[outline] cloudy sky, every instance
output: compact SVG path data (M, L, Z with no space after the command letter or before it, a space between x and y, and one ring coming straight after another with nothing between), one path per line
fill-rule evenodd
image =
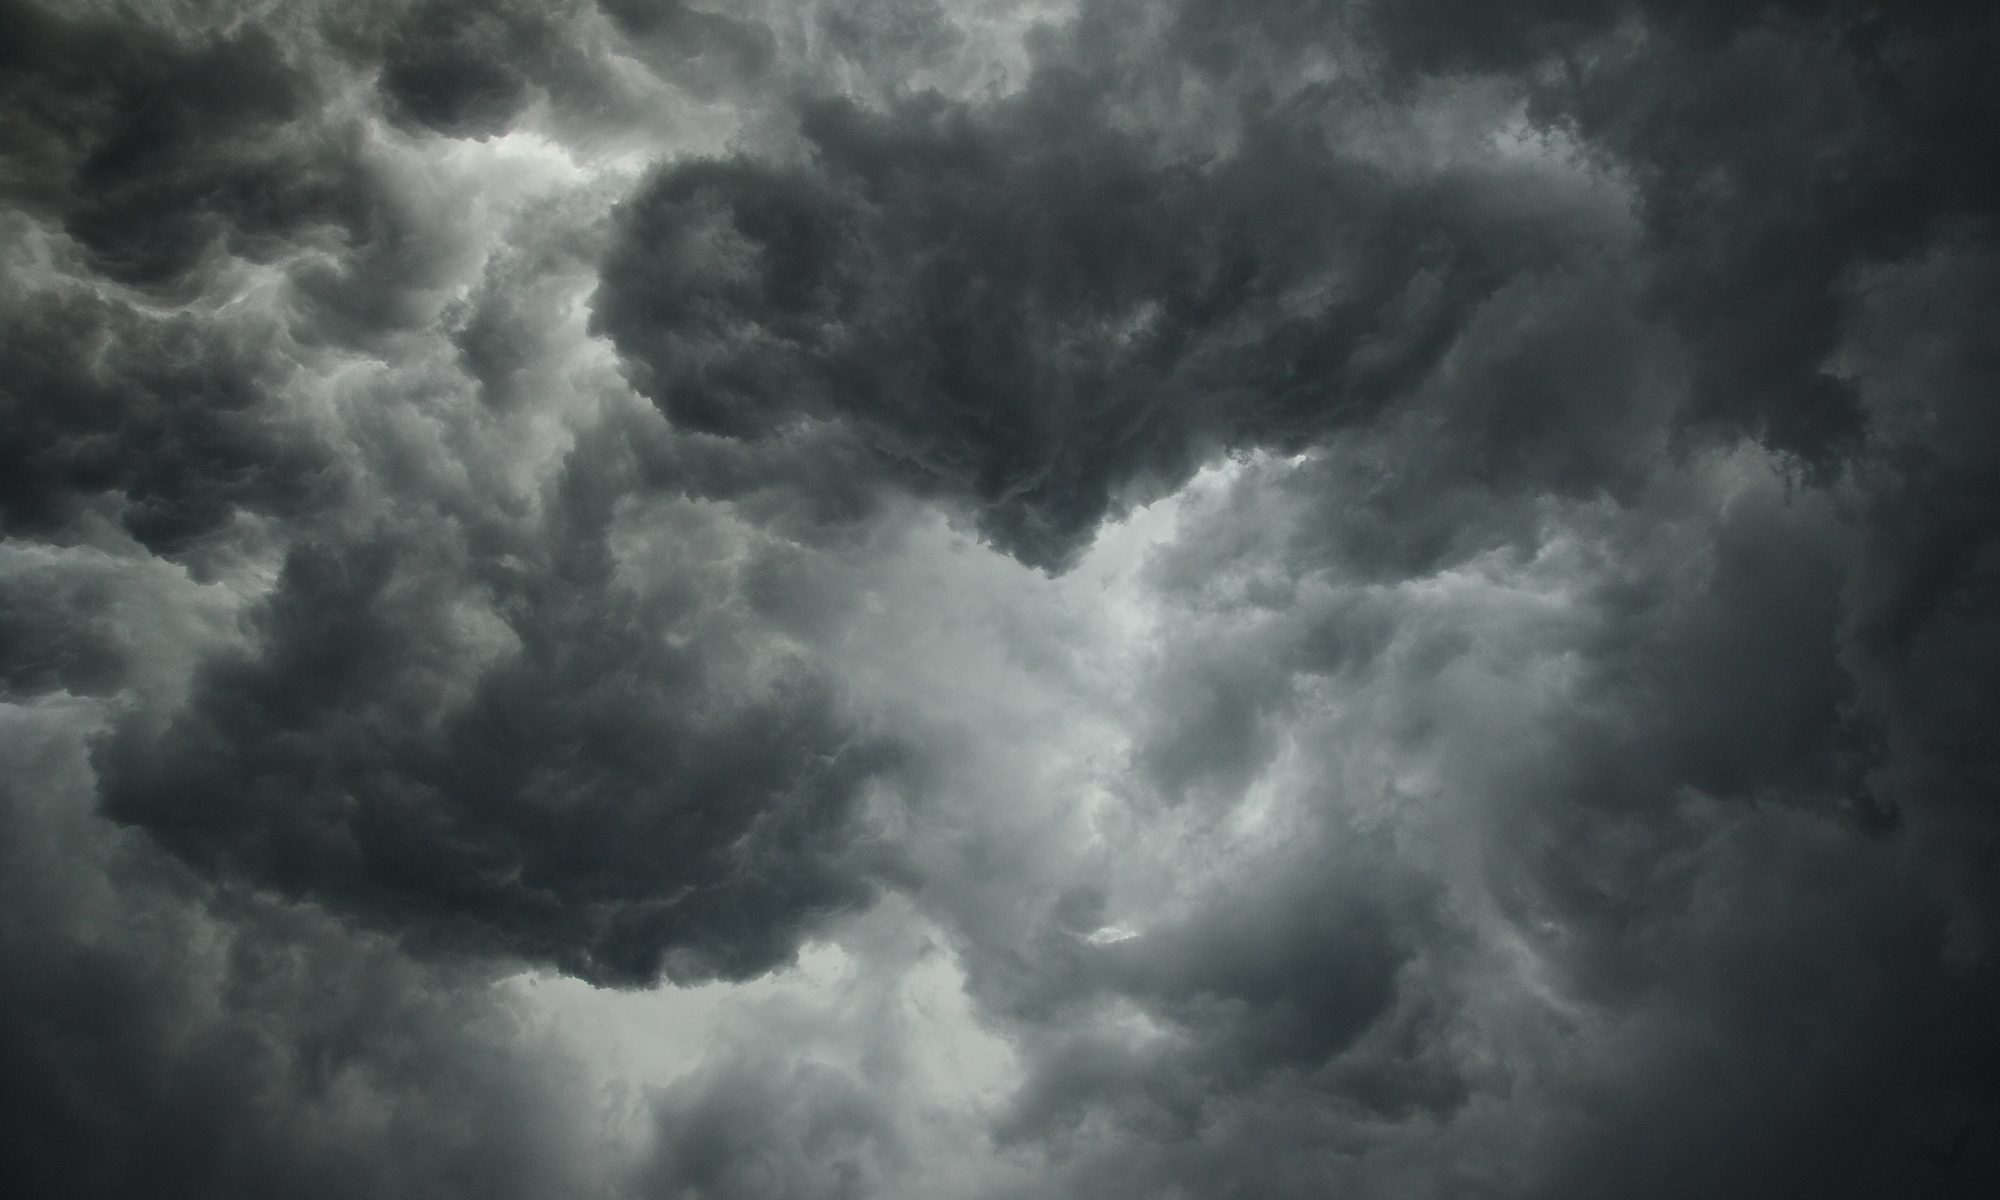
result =
M2000 1195L2000 157L2000 16L1958 0L4 0L0 28L0 1169L31 1197L899 1200L1916 1198Z

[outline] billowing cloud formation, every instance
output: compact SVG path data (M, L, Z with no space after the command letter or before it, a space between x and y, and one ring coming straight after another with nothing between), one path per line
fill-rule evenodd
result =
M6 1173L39 1195L1122 1196L1975 1196L2000 1184L2000 762L1994 754L1997 283L1991 13L1973 3L1296 3L833 0L812 4L379 2L356 5L6 6L0 17L0 751L4 751Z
M792 926L804 916L859 899L858 879L840 867L843 824L862 781L886 759L859 739L818 682L779 663L754 682L733 680L713 653L674 647L676 618L701 600L686 593L637 601L621 595L584 531L571 531L577 562L521 562L526 585L488 584L498 596L493 609L453 593L465 548L374 530L359 545L304 545L291 552L272 593L253 617L252 650L212 660L196 679L186 712L155 737L134 731L106 751L108 813L147 826L180 851L292 894L312 895L375 916L419 940L552 962L593 981L645 984L665 970L682 977L760 973L790 954Z
M625 207L596 305L598 322L635 367L635 381L681 426L754 440L813 419L842 421L882 466L920 491L971 502L983 535L1035 566L1065 564L1107 515L1182 481L1222 448L1302 447L1332 428L1366 419L1433 364L1468 312L1508 274L1554 257L1561 211L1507 212L1513 180L1503 168L1445 170L1406 182L1360 155L1298 136L1319 100L1300 98L1298 114L1256 115L1240 150L1209 164L1169 156L1148 137L1117 130L1098 82L1043 62L1022 93L984 106L913 98L877 115L836 99L802 113L806 166L704 160L668 166Z

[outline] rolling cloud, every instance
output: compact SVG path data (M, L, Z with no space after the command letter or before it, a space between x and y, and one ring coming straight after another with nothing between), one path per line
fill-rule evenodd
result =
M43 1196L1154 1197L1980 1196L2000 1182L2000 759L1995 758L2000 384L1993 14L1975 3L971 0L64 5L0 5L0 947L1 1172Z

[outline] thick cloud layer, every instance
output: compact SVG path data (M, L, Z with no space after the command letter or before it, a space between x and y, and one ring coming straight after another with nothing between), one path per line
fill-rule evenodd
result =
M2000 760L1994 757L2000 297L1991 12L1974 3L1211 3L853 0L789 3L379 3L0 7L0 706L5 1173L35 1195L1126 1196L1984 1196L2000 1183Z
M815 104L801 115L806 165L764 164L748 158L669 165L625 206L596 305L597 322L634 366L634 380L679 426L755 440L813 419L842 421L882 465L921 492L970 502L982 533L998 547L1040 567L1066 564L1107 515L1176 486L1219 449L1304 446L1330 429L1369 418L1434 362L1470 309L1508 274L1555 257L1562 212L1510 213L1505 170L1446 169L1401 181L1364 157L1300 137L1316 98L1298 98L1296 112L1254 115L1237 152L1204 165L1116 127L1101 82L1044 61L1021 93L986 106L912 98L875 115L841 99Z
M674 647L674 637L731 636L687 619L696 595L627 598L591 553L590 530L566 530L576 562L525 561L472 597L453 594L468 548L375 528L360 544L298 546L251 618L251 649L206 663L182 714L159 733L131 730L101 756L108 815L147 826L183 854L287 892L325 899L404 930L420 945L521 955L609 984L761 972L788 956L796 922L861 898L859 879L841 865L844 823L861 783L888 758L858 735L819 681L782 663L756 665L757 679L741 680L711 651Z

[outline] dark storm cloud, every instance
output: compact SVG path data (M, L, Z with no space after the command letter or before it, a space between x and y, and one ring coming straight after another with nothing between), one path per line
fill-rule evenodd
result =
M1828 361L1839 336L1844 282L1858 267L1911 254L1953 221L1993 211L2000 179L1972 131L1990 123L1993 99L1978 66L1993 35L1990 12L1954 0L1928 5L1805 3L1680 5L1562 2L1440 19L1441 5L1374 5L1367 23L1393 72L1529 70L1537 119L1572 127L1638 184L1656 260L1651 271L1655 303L1689 343L1695 372L1684 421L1757 438L1824 471L1855 449L1864 417L1852 387Z
M186 707L160 732L131 728L105 752L107 812L144 827L195 862L364 916L423 950L519 956L608 984L755 975L788 958L802 922L863 898L845 822L861 785L890 762L885 749L859 734L811 668L706 641L735 636L704 614L727 605L728 580L690 570L663 590L630 591L618 581L607 530L612 492L599 474L616 455L578 451L545 541L509 537L491 526L460 542L446 526L379 524L343 541L310 541L293 548L275 588L252 617L250 645L205 666Z
M1845 662L1858 679L1864 705L1897 755L1878 781L1893 803L1945 802L1989 811L2000 798L2000 765L1990 740L1980 733L1996 715L1992 690L1981 685L2000 650L2000 618L1993 602L2000 531L2000 484L1992 467L1992 449L2000 440L1992 398L2000 378L1988 331L2000 309L2000 262L1988 241L1972 245L1945 241L1923 259L1881 271L1864 284L1849 348L1879 444L1861 558L1845 592Z
M1556 256L1562 238L1548 215L1510 211L1514 180L1468 172L1405 183L1310 136L1311 105L1253 123L1238 154L1207 165L1164 158L1145 138L1116 129L1096 83L1045 62L1024 94L984 106L914 99L877 114L838 100L805 111L806 164L781 166L743 158L668 166L626 207L596 302L596 321L624 353L637 383L681 426L756 441L814 419L845 423L907 487L972 505L981 533L1030 564L1064 565L1108 514L1180 483L1214 450L1237 445L1299 446L1339 425L1367 419L1435 363L1473 305L1515 269Z
M806 111L807 163L780 167L745 159L670 167L630 206L599 297L599 321L635 367L635 380L680 422L737 436L759 436L800 415L849 420L914 487L970 500L994 543L1040 565L1057 565L1128 492L1172 486L1216 446L1292 447L1371 413L1430 368L1474 307L1515 270L1551 259L1564 216L1545 211L1509 227L1494 179L1391 180L1320 136L1334 106L1379 104L1364 90L1321 87L1246 105L1236 152L1199 162L1178 159L1110 122L1122 59L1104 60L1104 6L1091 8L1066 53L1045 52L1024 94L988 106L908 101L873 114L839 102ZM1967 136L1986 97L1973 66L1981 41L1938 19L1860 13L1809 23L1779 6L1760 20L1655 17L1610 6L1564 4L1472 22L1394 5L1352 22L1316 8L1180 13L1169 43L1199 64L1202 32L1293 48L1372 34L1392 72L1513 70L1538 122L1566 129L1639 188L1648 253L1626 266L1684 339L1692 381L1679 424L1753 436L1821 471L1855 448L1862 416L1852 389L1828 361L1839 335L1840 287L1851 270L1908 253L1954 215L1991 209L1994 174ZM1536 453L1562 453L1568 436L1538 435ZM1224 75L1223 83L1255 97L1256 80ZM1552 82L1528 71L1570 63Z
M1396 1194L1441 1186L1440 1158L1464 1191L1509 1195L1675 1194L1735 1187L1772 1195L1981 1194L1991 1160L1945 1171L1923 1149L1991 1121L1993 977L1975 907L1994 894L1933 831L1879 841L1876 816L1852 822L1849 795L1861 772L1929 761L1933 780L1978 778L1978 759L1868 755L1847 728L1856 690L1842 669L1840 598L1853 540L1818 503L1788 504L1775 482L1737 500L1713 529L1704 496L1654 497L1626 512L1590 505L1541 554L1568 601L1513 600L1514 577L1491 557L1405 589L1321 575L1279 600L1243 572L1272 561L1251 552L1218 567L1210 537L1308 543L1338 516L1309 506L1298 529L1282 528L1285 503L1240 509L1277 489L1248 475L1237 498L1185 528L1158 566L1185 584L1195 628L1161 664L1155 691L1176 698L1259 680L1261 736L1244 744L1237 710L1167 726L1140 743L1140 765L1154 771L1206 737L1216 760L1254 765L1206 784L1214 805L1301 753L1325 791L1276 851L1196 892L1213 941L1121 905L1134 935L1089 950L1056 933L1026 947L993 945L969 985L1027 1027L1028 1075L1003 1128L1055 1148L1073 1194L1146 1195L1251 1185L1258 1194ZM1424 860L1437 838L1440 897L1346 923L1336 879L1376 904L1398 889L1369 865ZM1556 1006L1547 1028L1511 1010L1514 938ZM1120 1025L1092 1032L1093 998L1138 1006L1167 1033L1138 1045ZM1973 829L1944 794L1915 799L1921 823ZM1385 749L1414 779L1376 779L1364 764ZM1370 846L1369 825L1402 828L1400 854ZM1093 969L1111 955L1164 963L1140 972ZM1020 1005L1020 976L1067 987ZM1101 897L1064 924L1085 929L1109 918ZM1344 715L1315 724L1312 694ZM1198 841L1226 847L1219 820ZM1210 849L1184 867L1207 873Z
M335 113L329 80L303 48L251 23L219 32L151 26L11 4L5 13L0 192L13 245L1 315L0 398L6 417L0 456L0 513L9 532L45 534L71 524L83 509L108 502L135 537L161 553L184 554L243 512L290 519L337 502L344 478L339 453L281 400L288 383L326 347L369 346L430 321L434 293L463 249L358 124ZM231 305L265 282L260 267L280 274L282 304Z
M300 136L329 98L277 37L253 25L225 35L178 31L84 14L67 15L24 3L10 3L0 15L0 108L6 115L0 146L8 198L52 219L87 252L92 266L116 281L171 292L191 285L209 257L225 252L261 261L290 249L294 240L320 226L355 226L367 222L368 191L336 135Z
M619 1L478 5L430 0L150 23L14 5L0 18L7 292L0 304L0 676L9 770L0 1026L10 1173L41 1194L1351 1196L1983 1195L1998 1171L1996 763L1995 320L1992 15L1972 3L1095 3L1027 35L1023 77L966 68L999 18L910 0L842 0L805 13ZM744 1004L746 1038L635 1101L643 1146L602 1146L603 1095L524 1031L493 973L540 965L608 986L755 978L887 892L948 938L978 1025L1008 1040L1013 1084L949 1127L882 1065L913 1052L896 1000L830 1034L862 1070L817 1061L800 1024ZM1192 485L1134 583L1087 553L1139 554L1113 520ZM1007 563L921 524L926 501L967 522ZM605 145L663 155L636 182Z
M533 97L531 78L552 50L560 31L557 15L542 5L498 6L431 0L410 7L383 40L378 85L392 119L411 122L451 135L482 135L503 132Z
M471 3L460 0L381 0L328 6L317 22L331 49L371 82L382 112L394 129L411 135L484 140L516 129L537 108L546 108L560 121L595 128L637 119L632 95L606 66L611 41L589 0Z
M67 281L42 288L24 286L0 300L0 511L8 534L44 534L59 529L100 496L119 498L118 518L144 545L171 554L230 521L240 508L278 515L298 514L339 494L340 478L334 455L299 422L267 406L268 393L286 379L291 365L273 359L264 340L283 333L270 325L221 326L186 313L158 313Z
M1629 1079L1585 1094L1604 1104L1600 1120L1617 1152L1571 1144L1554 1172L1553 1195L1595 1195L1609 1186L1662 1197L1710 1187L1735 1187L1771 1196L1891 1195L1929 1188L1946 1195L1976 1195L1993 1180L1990 1165L1946 1173L1927 1157L1925 1144L1992 1102L1991 1067L1998 1047L1983 1012L1992 991L1939 968L1938 913L1930 896L1884 871L1879 851L1778 819L1724 827L1698 847L1704 877L1676 912L1663 907L1627 924L1622 938L1595 937L1595 952L1618 958L1642 996L1681 1015L1638 1048ZM1729 911L1735 917L1705 926L1704 915ZM1683 1154L1691 1140L1708 1148L1700 1157Z
M201 665L179 711L135 716L103 749L105 807L209 870L362 916L425 950L531 959L605 982L756 974L789 957L801 921L855 903L866 891L843 854L854 795L886 759L840 712L828 680L708 614L729 610L732 582L691 568L664 589L622 583L608 538L624 474L616 423L577 453L540 525L505 488L507 449L456 444L466 462L427 461L412 434L430 420L477 441L451 409L463 388L426 371L415 335L443 322L492 405L518 413L565 387L549 318L570 265L593 253L587 217L563 210L484 265L490 284L452 305L448 294L483 258L484 215L465 220L463 197L332 103L340 69L310 35L233 23L222 33L13 10L8 182L19 228L45 231L43 260L21 255L7 305L7 531L74 539L100 507L164 555L230 539L238 516L274 521L284 566L248 619L246 642ZM455 135L499 132L524 103L519 89L452 64L545 81L544 36L577 16L528 6L497 13L429 5L319 22L336 52L378 55L388 117ZM116 690L130 658L115 632L97 628L87 588L72 610L9 589L7 678L26 692ZM397 365L350 423L305 399L358 350ZM369 516L369 495L387 491L398 515ZM261 287L256 306L232 306L226 289ZM278 279L241 275L246 262L274 266Z
M1990 171L1963 139L1988 99L1966 64L1991 48L1992 31L1966 14L1777 6L1740 18L1554 5L1545 19L1448 20L1386 9L1329 36L1303 25L1285 50L1376 38L1391 85L1418 104L1438 73L1520 72L1514 93L1638 199L1631 240L1528 260L1470 239L1458 260L1505 263L1453 297L1434 343L1362 407L1335 371L1304 377L1296 416L1203 403L1207 379L1143 354L1101 351L1072 392L1057 369L1017 388L1051 405L1014 474L1061 480L1065 453L1090 448L1089 502L906 474L911 486L971 501L987 538L1029 562L1058 566L1137 478L1177 479L1200 446L1319 447L1296 472L1254 475L1245 491L1281 488L1275 509L1250 498L1177 544L1155 569L1218 621L1214 641L1170 646L1135 765L1166 795L1237 796L1272 767L1305 692L1383 682L1384 734L1417 761L1443 761L1447 790L1482 805L1476 884L1552 973L1550 986L1595 1014L1663 1013L1632 1068L1584 1059L1531 1100L1578 1131L1537 1144L1525 1173L1467 1166L1467 1186L1510 1195L1749 1188L1762 1194L1977 1194L1987 1167L1941 1171L1919 1148L1991 1104L1990 961L1961 974L1946 946L1983 945L1993 883L1940 838L1991 835L1992 760L1972 734L1988 709L1968 681L1996 642L1978 602L1990 589L1990 371L1972 324L1989 318ZM876 374L850 399L842 342L904 273L882 226L935 223L947 248L1093 111L1072 92L1064 131L1016 134L1006 166L942 200L873 183L899 160L861 159L808 116L806 165L702 164L665 173L627 215L628 257L609 264L599 317L670 418L752 440L803 416L858 426L897 470L930 464L877 409L903 385ZM1080 1194L1157 1194L1189 1179L1314 1195L1336 1180L1395 1194L1395 1133L1357 1135L1350 1168L1304 1162L1339 1138L1309 1121L1294 1143L1250 1123L1280 1076L1240 1076L1243 1028L1196 1014L1232 1011L1233 984L1194 975L1099 976L1070 916L1049 912L1039 932L969 932L974 994L1030 1029L1031 1071L1007 1127L1070 1148ZM982 386L1144 297L1188 291L1147 278L1154 264L1189 261L1176 204L1228 226L1227 176L1256 159L1250 149L1178 175L1141 136L1108 133L1097 157L1146 181L1141 203L1095 202L1147 266L1088 271L1116 299L1072 306L1044 337L1009 337L974 386L931 375L907 409L948 430L961 394L980 412L1010 411ZM1421 616L1392 590L1406 580L1502 578L1539 567L1567 577L1542 624L1408 631ZM1314 996L1298 969L1318 952L1366 977L1365 956L1335 937L1281 932L1325 901L1296 896L1204 963L1291 978L1271 995ZM1093 994L1136 1004L1173 1031L1165 1050L1080 1032ZM1789 486L1741 486L1763 459L1696 471L1700 451L1749 438L1803 469ZM1456 692L1488 671L1503 679L1545 657L1564 666L1553 699ZM971 296L995 287L1030 314L1059 286L950 259ZM1131 455L1092 424L1128 383L1148 398L1128 422L1169 448ZM1089 251L1029 224L990 239L1016 258L1087 262ZM879 357L901 364L953 344L942 323L904 320ZM1475 1008L1444 972L1414 989L1444 1037ZM1260 17L1187 10L1176 30L1256 37ZM1322 251L1309 235L1252 264L1282 280ZM1004 506L1027 503L1052 537L1040 550L1009 530ZM1267 362L1272 344L1234 296L1216 307ZM1383 183L1385 208L1404 216L1437 194ZM1099 949L1129 955L1175 942L1172 925ZM1873 844L1903 804L1928 813L1907 836ZM1444 1112L1479 1093L1447 1062ZM1791 1021L1828 1032L1809 1046L1770 1042ZM660 278L642 323L632 280ZM1255 873L1238 882L1256 896L1286 893ZM1763 906L1764 922L1726 918L1736 905ZM1001 302L975 331L1009 328ZM1630 1099L1590 1112L1598 1087ZM1252 366L1246 391L1277 392ZM1059 74L1045 59L1028 95ZM896 107L866 121L911 123Z
M1860 436L1863 414L1852 387L1827 362L1840 334L1841 288L1856 268L1913 254L1954 219L1992 211L2000 196L2000 176L1971 131L1992 121L1994 100L1978 66L1995 30L1968 10L1942 21L1920 8L1866 12L1833 5L1831 21L1794 22L1781 13L1710 38L1644 39L1631 47L1614 46L1580 75L1568 111L1584 134L1629 162L1645 194L1649 228L1665 253L1656 278L1659 300L1690 344L1696 366L1688 418L1742 431L1822 465Z
M1249 1092L1275 1084L1315 1103L1347 1106L1372 1118L1402 1113L1414 1094L1434 1085L1408 1051L1388 1053L1388 1071L1403 1076L1405 1086L1384 1088L1366 1077L1383 1069L1384 1039L1416 1018L1407 984L1418 942L1436 929L1422 882L1370 867L1365 837L1348 844L1319 840L1304 830L1298 853L1266 866L1260 883L1205 897L1197 911L1124 940L1047 947L1063 965L1042 975L1068 983L1067 994L1033 996L1037 1014L1017 1002L1011 1015L1046 1021L1053 1011L1064 1014L1035 1047L1027 1076L997 1130L1004 1139L1063 1137L1094 1114L1134 1124L1148 1141L1190 1137ZM1091 1013L1109 1001L1131 1005L1164 1031L1160 1041L1136 1044L1116 1026L1092 1029ZM1449 1108L1450 1088L1429 1098Z
M357 937L319 912L208 887L139 839L115 833L89 814L89 777L81 747L56 710L7 710L7 782L0 790L6 916L0 934L9 967L0 986L1 1168L18 1195L79 1196L521 1196L592 1193L586 1123L562 1115L591 1098L560 1083L567 1064L533 1040L480 974L417 968L380 938Z
M1842 595L1880 571L1827 507L1770 485L1709 512L1709 495L1640 494L1622 512L1599 501L1564 514L1545 494L1476 489L1470 507L1450 495L1404 494L1385 514L1328 503L1347 466L1304 463L1290 486L1253 476L1158 562L1205 632L1162 662L1157 711L1170 717L1141 743L1139 762L1171 790L1180 761L1232 765L1209 778L1222 803L1274 767L1289 731L1316 694L1365 717L1356 733L1289 734L1295 753L1326 744L1330 839L1369 780L1341 762L1383 752L1420 767L1418 793L1384 798L1417 811L1462 804L1472 868L1450 890L1490 898L1587 1024L1532 1052L1554 1075L1510 1084L1511 1111L1551 1115L1572 1133L1546 1140L1509 1121L1495 1134L1534 1167L1513 1182L1476 1134L1482 1101L1497 1086L1465 1039L1482 969L1474 960L1413 977L1394 1013L1428 1012L1427 1045L1387 1064L1406 1083L1430 1076L1440 1153L1494 1194L1666 1196L1726 1186L1764 1195L1978 1194L1991 1167L1946 1174L1917 1150L1992 1110L1991 1066L1999 1049L1980 1014L1993 1002L1991 965L1960 967L1991 904L1993 885L1932 824L1990 838L1991 811L1974 820L1961 807L1991 762L1963 732L1890 753L1871 739L1868 674L1856 681ZM1071 1158L1086 1191L1139 1195L1200 1168L1289 1195L1282 1164L1304 1155L1300 1195L1345 1179L1361 1194L1401 1194L1398 1127L1331 1119L1295 1141L1253 1124L1275 1078L1248 1085L1213 1055L1231 1041L1214 1031L1165 1059L1185 1072L1170 1092L1208 1117L1203 1150L1144 1123ZM1436 510L1473 513L1504 537L1413 560L1415 585L1437 577L1501 583L1539 557L1563 584L1561 607L1444 618L1343 554L1329 573L1288 579L1315 546L1349 538L1344 523L1423 534ZM1311 939L1283 951L1268 939L1322 902L1286 903L1233 949L1304 985L1298 965L1322 956L1343 970L1353 948ZM1159 1066L1123 1055L1122 1075L1096 1077L1083 1112L1140 1112L1163 1090ZM1445 960L1490 936L1457 912L1421 941ZM1962 600L1934 619L1964 664L1984 645ZM1953 669L1926 664L1957 723L1978 719ZM1342 1109L1332 1085L1343 1055L1284 1103ZM1884 802L1924 814L1908 837L1877 845ZM1077 1101L1041 1084L1021 1097L1027 1113L1074 1114ZM1329 451L1328 459L1416 453L1410 441ZM1093 1060L1054 1048L1044 1070L1070 1080ZM1630 1044L1589 1026L1596 1013L1640 1022ZM1183 697L1256 697L1189 720ZM1306 1151L1354 1138L1345 1168ZM1239 889L1271 889L1265 872L1237 875Z
M281 41L254 26L223 34L181 31L13 3L0 12L0 196L10 245L0 326L0 521L10 535L62 536L87 509L105 508L144 544L164 554L189 555L242 512L292 517L333 500L341 484L334 454L300 422L267 402L298 366L284 351L288 329L260 317L218 323L198 302L235 265L276 261L295 251L300 238L368 223L369 183L346 138L305 132L324 96Z

